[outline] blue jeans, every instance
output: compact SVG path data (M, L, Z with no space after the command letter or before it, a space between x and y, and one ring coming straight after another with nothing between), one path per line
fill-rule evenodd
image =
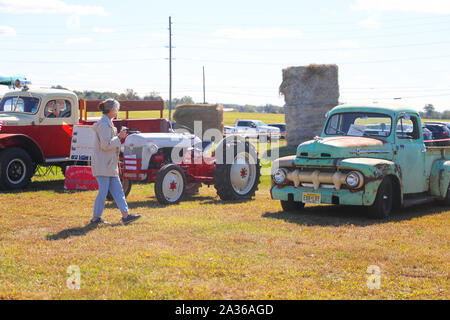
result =
M110 192L116 203L122 213L128 213L128 206L126 202L125 197L121 183L119 177L111 177L97 176L96 179L98 183L99 187L99 191L94 204L94 217L101 217L103 212L108 191Z

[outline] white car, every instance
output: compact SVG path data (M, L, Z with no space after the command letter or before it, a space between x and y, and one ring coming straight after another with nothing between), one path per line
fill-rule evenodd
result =
M267 125L263 122L258 120L237 120L235 127L235 133L242 136L259 139L263 137L267 137L267 140L278 140L280 137L280 129L276 127L272 127Z

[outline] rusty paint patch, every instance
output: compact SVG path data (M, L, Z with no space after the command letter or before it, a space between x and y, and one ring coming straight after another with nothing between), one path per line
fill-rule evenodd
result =
M354 136L350 137L343 136L339 137L325 138L319 142L322 144L338 147L356 147L381 146L387 142L380 140L372 138L362 137L356 137Z

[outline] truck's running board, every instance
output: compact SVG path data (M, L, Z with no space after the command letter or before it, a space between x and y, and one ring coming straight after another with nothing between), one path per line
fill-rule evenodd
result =
M63 157L65 158L49 158L45 159L45 163L49 163L62 162L70 161L72 160L68 157Z
M432 202L439 199L438 197L432 196L423 196L421 197L413 198L404 200L403 203L403 207L410 207L415 205L419 205L427 203Z

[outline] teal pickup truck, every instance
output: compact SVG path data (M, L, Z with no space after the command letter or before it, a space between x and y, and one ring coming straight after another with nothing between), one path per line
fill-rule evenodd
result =
M420 116L417 111L408 108L382 105L364 106L341 105L331 110L327 115L325 125L320 136L299 145L296 155L278 159L272 163L272 178L271 197L280 201L284 211L293 211L300 210L307 204L320 204L355 205L368 207L370 216L377 218L387 218L394 209L438 200L446 205L450 205L449 185L450 181L450 147L425 146Z

